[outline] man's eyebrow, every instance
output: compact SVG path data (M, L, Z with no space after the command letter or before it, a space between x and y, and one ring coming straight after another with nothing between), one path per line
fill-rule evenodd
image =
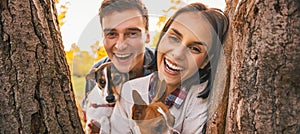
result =
M142 30L138 28L127 28L127 30L132 31L140 31L141 33Z
M113 28L107 28L103 30L104 33L113 32L114 32L117 30ZM142 30L138 28L128 28L125 30L130 31L137 31L141 32Z
M113 31L117 31L115 29L111 28L107 28L103 30L104 32L105 33Z

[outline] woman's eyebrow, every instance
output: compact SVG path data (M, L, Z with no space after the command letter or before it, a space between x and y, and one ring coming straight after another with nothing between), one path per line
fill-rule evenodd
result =
M172 31L176 34L181 38L183 37L183 33L182 35L177 29L171 28L171 32ZM202 45L207 47L207 43L200 41L196 41L194 42L193 43L193 44Z
M207 44L204 42L200 41L196 41L194 42L193 43L193 44L198 45L206 46L207 48Z
M181 39L183 36L177 29L171 28L171 32L172 31L177 34Z

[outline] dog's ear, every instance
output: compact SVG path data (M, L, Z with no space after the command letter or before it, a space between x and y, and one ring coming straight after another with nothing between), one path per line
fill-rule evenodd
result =
M112 64L111 62L107 62L102 64L97 68L95 68L95 72L104 70L104 68Z
M167 122L169 126L173 127L175 123L175 117L171 114L167 114L168 122Z
M138 92L139 91L133 90L132 93L134 104L143 105L147 105L147 103L143 100L141 96Z
M93 68L89 73L89 74L86 75L86 79L89 80L96 80L96 78L95 78L97 74L95 73L98 73L100 70L100 72L106 67L111 64L111 62L107 62L102 64L97 68Z
M160 101L160 102L164 102L166 97L166 84L165 80L160 81L159 79L158 82L154 87L155 88L157 88L157 92L155 98L154 96L153 102Z
M86 79L89 80L95 80L95 76L96 68L94 68L89 72L90 73L86 75Z
M145 111L147 107L147 106L146 102L142 99L141 95L135 90L133 90L132 93L134 104L132 108L132 119L135 120L143 120L143 119L145 115Z

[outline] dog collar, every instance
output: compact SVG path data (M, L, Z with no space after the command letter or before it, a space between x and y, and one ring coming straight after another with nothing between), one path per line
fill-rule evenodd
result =
M103 107L114 107L116 105L114 104L101 104L91 103L90 106L94 108Z

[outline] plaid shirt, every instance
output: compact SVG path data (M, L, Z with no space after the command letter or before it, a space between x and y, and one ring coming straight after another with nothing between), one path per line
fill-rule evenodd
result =
M165 104L168 108L170 108L174 105L177 109L179 109L181 105L184 101L187 95L187 93L185 89L184 88L180 89L182 88L176 88L171 94L166 97ZM155 95L157 89L153 89L154 85L158 79L157 77L157 73L153 74L150 80L149 89L149 100L152 101L154 99Z

